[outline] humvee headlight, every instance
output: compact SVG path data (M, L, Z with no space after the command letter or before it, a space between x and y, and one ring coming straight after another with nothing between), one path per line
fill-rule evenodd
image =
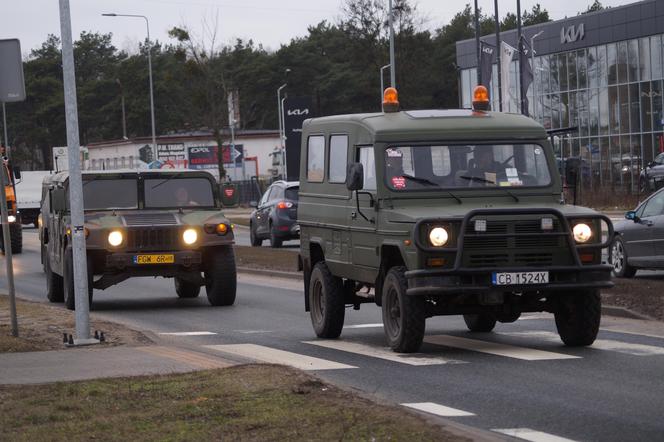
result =
M576 242L580 243L584 243L590 240L592 236L592 229L587 224L583 223L578 223L573 228L573 235Z
M183 233L182 237L185 244L190 245L194 244L197 241L198 235L197 231L194 229L186 229Z
M9 223L13 223L16 222L16 216L12 215L8 215L8 221Z
M448 232L442 227L435 227L430 231L429 235L429 239L432 245L436 247L440 247L444 246L447 242L449 238Z
M116 247L122 244L123 240L123 236L122 232L116 230L109 233L108 238L108 243L112 246Z

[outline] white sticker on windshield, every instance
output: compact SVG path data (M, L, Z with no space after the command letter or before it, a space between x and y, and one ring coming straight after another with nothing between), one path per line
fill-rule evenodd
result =
M516 168L507 168L505 169L507 177L518 177L518 172Z
M536 155L540 155L541 154L541 150L540 148L536 148L535 147L534 152Z
M396 149L391 148L387 149L387 156L390 157L401 158L403 155L401 151L397 149Z

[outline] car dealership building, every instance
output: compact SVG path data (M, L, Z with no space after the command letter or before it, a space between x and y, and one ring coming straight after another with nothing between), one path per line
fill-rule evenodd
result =
M647 0L632 4L523 28L527 43L534 42L533 70L534 80L528 90L528 114L549 129L577 126L579 130L556 140L555 147L558 158L580 157L592 184L609 184L635 190L638 184L639 170L664 149L663 81L664 77L664 0ZM463 107L470 108L472 91L477 82L477 65L476 42L472 39L458 42L456 48L460 79L460 100ZM504 112L518 112L519 78L518 56L515 52L510 69L510 102L504 106ZM495 58L490 90L493 110L498 110L497 66ZM501 39L513 47L517 47L516 29L501 33ZM495 34L481 38L483 42L496 47Z

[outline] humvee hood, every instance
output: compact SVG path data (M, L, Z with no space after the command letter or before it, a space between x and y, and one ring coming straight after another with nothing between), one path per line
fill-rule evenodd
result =
M126 227L183 225L201 225L207 223L229 223L221 211L213 210L186 210L181 213L178 211L166 211L161 210L157 211L145 210L116 210L114 211L104 211L86 212L85 217L86 224L93 227L103 228Z

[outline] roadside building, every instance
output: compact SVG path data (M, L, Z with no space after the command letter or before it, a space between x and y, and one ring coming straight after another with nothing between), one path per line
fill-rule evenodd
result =
M156 138L157 150L153 152L151 137L141 137L91 143L87 144L88 158L86 168L92 170L136 169L159 168L190 169L205 169L218 176L217 158L218 153L217 144L210 130L162 135ZM279 173L279 163L275 164L275 150L279 151L279 133L275 130L240 130L235 132L235 143L232 147L230 141L224 142L221 149L227 177L234 181L243 180L243 155L246 155L244 167L246 180L254 176L269 178ZM230 140L230 136L224 135L224 140Z
M555 148L559 158L581 157L584 175L592 182L633 189L638 185L639 171L664 149L663 82L664 0L647 0L636 3L523 28L526 41L530 46L532 37L541 32L534 40L534 80L527 91L529 115L549 129L577 126L579 131L557 141ZM470 108L472 91L477 82L477 60L475 39L457 42L456 47L460 78L460 100L462 107ZM519 113L519 61L516 52L510 64L510 100L502 111ZM498 110L498 77L495 55L490 88L492 109ZM501 40L517 49L516 30L501 33ZM483 43L496 47L495 35L482 37Z

